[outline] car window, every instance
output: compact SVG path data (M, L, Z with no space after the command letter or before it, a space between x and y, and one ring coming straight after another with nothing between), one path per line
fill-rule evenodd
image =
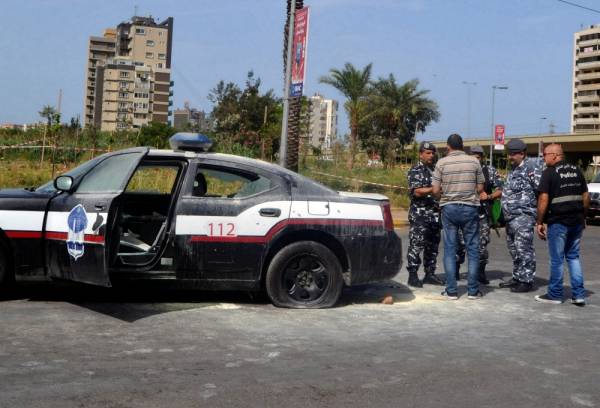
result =
M229 198L242 198L257 194L272 188L273 184L271 180L263 176L254 173L229 171L222 169L202 168L198 168L194 183L192 195L196 196Z
M593 180L594 183L600 183L600 173L598 174L597 174Z
M179 166L175 165L166 166L164 165L149 165L143 164L137 168L127 186L126 192L140 192L149 193L170 194L172 191L176 181L179 169Z
M97 164L99 160L98 158L88 161L65 173L62 175L67 175L71 176L75 180L80 177L87 172ZM54 180L52 180L35 189L39 192L53 192L57 190L54 187Z
M100 163L84 177L77 189L77 193L116 193L122 191L127 181L132 169L137 165L143 153L133 153L121 154L109 157L104 160Z

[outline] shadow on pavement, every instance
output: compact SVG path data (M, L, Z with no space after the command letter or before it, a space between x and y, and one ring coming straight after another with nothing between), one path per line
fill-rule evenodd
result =
M381 303L384 298L388 296L392 297L394 303L410 302L415 299L413 292L406 286L395 281L389 281L371 284L359 285L345 288L338 303L338 307L348 306L354 304L372 304Z

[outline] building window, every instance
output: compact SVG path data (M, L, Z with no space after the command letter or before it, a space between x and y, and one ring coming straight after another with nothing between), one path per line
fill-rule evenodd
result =
M120 78L128 78L129 76L129 72L123 71L121 71L120 74Z
M119 98L123 98L127 99L128 97L128 93L126 92L119 92Z
M155 44L156 43L152 40L147 40L146 42L146 46L153 47Z
M159 30L158 35L161 36L163 35L163 31L161 30Z
M154 58L153 55L155 55L151 52L146 52L146 58L150 59Z
M135 118L140 119L145 119L147 118L147 114L137 113L135 113L134 116Z
M163 53L159 53L158 55L158 59L164 60L166 59L166 55Z
M143 98L147 99L149 96L149 94L147 93L135 93L134 96L136 98Z
M163 64L161 63L157 63L156 66L158 68L163 68Z
M145 29L143 28L136 28L136 29L135 33L139 35L145 35Z

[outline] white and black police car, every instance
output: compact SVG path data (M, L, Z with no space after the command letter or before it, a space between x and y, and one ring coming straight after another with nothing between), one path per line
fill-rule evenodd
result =
M308 308L332 307L339 300L343 286L385 280L397 275L401 266L401 242L394 230L388 199L381 195L338 192L281 167L261 161L237 156L205 152L211 143L205 135L180 133L170 139L172 150L158 150L142 147L108 153L91 160L36 189L0 190L0 278L5 282L41 277L81 282L108 287L121 280L156 279L198 289L266 291L272 302L279 307Z

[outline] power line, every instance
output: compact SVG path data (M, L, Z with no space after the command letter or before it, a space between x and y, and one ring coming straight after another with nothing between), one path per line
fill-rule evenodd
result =
M572 6L584 9L590 11L600 14L600 10L594 9L584 6L568 1L564 0L556 0L558 1Z

